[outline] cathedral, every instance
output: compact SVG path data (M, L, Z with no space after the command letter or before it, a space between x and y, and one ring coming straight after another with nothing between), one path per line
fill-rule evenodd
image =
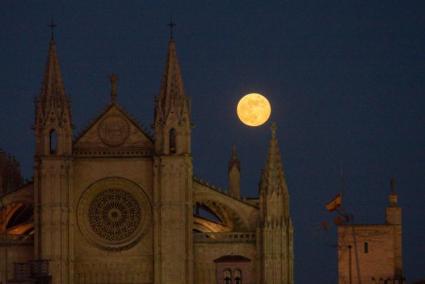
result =
M167 57L159 92L154 101L153 134L147 131L120 106L117 96L117 76L111 75L111 99L103 111L79 136L74 135L70 100L66 93L61 74L56 42L52 36L49 44L48 55L40 92L35 102L35 119L34 123L35 147L33 180L22 182L19 173L14 173L16 188L0 188L0 283L111 283L115 284L134 283L177 284L293 284L293 228L289 206L289 195L276 134L276 125L272 126L268 152L258 188L259 198L243 198L240 194L240 163L234 148L228 166L228 190L221 190L194 176L191 149L191 136L192 126L190 101L184 90L182 75L177 57L175 40L171 37L168 43Z

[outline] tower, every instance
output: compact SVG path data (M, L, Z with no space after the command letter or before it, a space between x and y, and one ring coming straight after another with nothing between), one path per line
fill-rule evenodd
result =
M386 224L392 225L393 236L394 242L394 279L400 279L403 277L402 262L402 209L398 206L397 201L398 203L398 197L396 191L396 181L393 177L390 182L391 190L389 197L389 205L386 209Z
M154 229L155 239L154 250L155 258L154 265L155 283L173 283L180 284L193 283L193 255L192 232L193 223L192 206L192 159L190 146L191 138L191 128L189 100L184 91L182 76L177 58L175 41L170 37L165 69L161 84L160 93L155 102L154 133L155 144L154 163Z
M393 178L390 183L391 185L391 192L389 196L389 205L386 209L386 222L382 224L344 224L338 225L338 283L342 284L349 283L405 283L402 266L402 220L401 209L397 203L397 199L395 179Z
M228 183L229 194L233 197L239 199L240 197L240 162L237 155L236 149L235 145L234 147L233 145L232 150L231 158L228 165Z
M293 283L293 227L289 211L289 195L277 140L276 135L276 126L274 123L271 128L272 132L266 165L262 173L260 184L260 215L257 233L259 264L259 269L260 273L258 283L279 283L286 284Z
M72 275L71 269L70 228L70 218L72 211L70 204L72 192L71 188L72 164L72 129L70 103L65 91L56 50L56 43L53 36L50 41L47 62L40 94L36 99L35 122L34 128L36 145L35 156L34 192L35 212L35 242L34 247L36 259L47 259L51 262L49 266L53 279L53 283L70 283Z

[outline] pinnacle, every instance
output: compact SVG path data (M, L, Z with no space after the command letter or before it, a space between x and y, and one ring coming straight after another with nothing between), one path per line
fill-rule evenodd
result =
M233 145L232 148L231 160L238 160L237 152L236 149L236 145Z
M161 84L160 93L157 99L157 114L159 119L166 120L168 116L172 112L181 113L185 107L186 102L187 104L187 99L185 95L182 76L176 52L176 45L174 40L170 39L168 43L168 48L166 65Z
M54 39L50 40L48 55L46 66L41 92L41 96L52 96L54 95L65 96L65 91L57 55L56 46Z
M233 166L236 166L239 171L240 169L240 163L239 159L237 155L236 146L234 145L233 144L232 149L231 157L228 164L228 168L229 172L230 170Z
M48 115L54 113L54 116L61 122L71 123L71 119L70 104L67 96L66 96L57 53L55 40L52 38L49 43L49 47L46 65L41 88L39 96L36 101L36 126L40 123L46 122Z
M269 149L266 164L264 170L263 181L268 189L267 190L268 192L272 191L276 189L286 188L286 184L284 171L277 139L276 134L277 127L275 123L273 123L271 129L272 134L271 139L269 143Z

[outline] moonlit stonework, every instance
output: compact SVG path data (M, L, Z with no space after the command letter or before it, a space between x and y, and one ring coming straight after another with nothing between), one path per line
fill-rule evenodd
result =
M237 114L240 120L246 125L254 127L259 126L265 123L269 119L271 112L271 106L269 102L265 97L260 94L256 93L250 93L241 98L237 106Z

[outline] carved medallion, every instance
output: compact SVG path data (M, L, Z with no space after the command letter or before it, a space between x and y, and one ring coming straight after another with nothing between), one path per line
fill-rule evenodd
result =
M79 202L77 212L77 219L80 230L85 237L92 243L105 249L125 249L131 247L140 239L147 229L151 219L151 207L148 198L142 189L137 185L123 178L109 178L98 181L88 188L83 194Z
M106 145L114 147L122 145L127 139L129 135L129 125L126 120L121 117L117 115L113 115L107 117L100 122L98 129L99 135L103 143L107 144Z

